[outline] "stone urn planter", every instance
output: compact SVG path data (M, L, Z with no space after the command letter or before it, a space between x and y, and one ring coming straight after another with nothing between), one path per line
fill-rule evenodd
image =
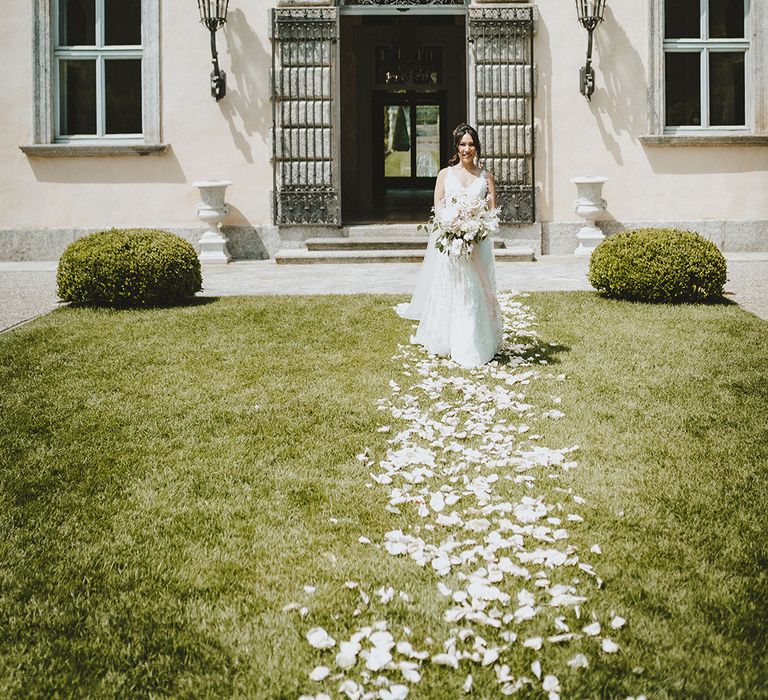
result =
M204 263L211 262L229 263L231 257L227 249L227 242L220 230L220 225L226 218L229 208L225 201L225 190L232 182L224 180L220 181L202 181L193 183L200 191L201 202L197 206L197 217L207 225L208 229L198 241L200 261Z
M571 182L575 184L577 189L577 198L574 202L574 209L576 214L585 219L586 223L577 234L578 245L574 253L577 257L590 257L593 251L606 237L596 225L596 221L603 217L606 207L606 202L602 197L602 190L604 183L608 181L607 177L597 176L591 177L581 176L571 178Z

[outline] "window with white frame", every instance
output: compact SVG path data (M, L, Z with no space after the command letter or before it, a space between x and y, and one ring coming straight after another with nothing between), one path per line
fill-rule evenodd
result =
M54 41L53 64L54 113L56 142L84 139L141 139L143 134L142 101L142 15L141 0L56 0L54 4L53 29Z
M665 0L663 20L664 31L663 48L663 117L664 133L673 134L745 131L751 127L750 110L750 41L749 20L750 0Z

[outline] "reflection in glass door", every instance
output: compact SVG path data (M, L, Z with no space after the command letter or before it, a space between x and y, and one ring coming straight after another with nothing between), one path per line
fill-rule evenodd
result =
M416 177L436 177L440 169L440 105L416 105L416 123L415 127L416 135Z
M412 138L410 105L384 105L384 174L385 178L407 178L411 176L411 146Z
M405 91L398 93L379 93L375 110L377 131L380 135L381 150L375 160L376 178L382 190L406 188L431 189L441 166L441 142L443 124L444 100L442 94L436 92L420 93L413 91Z

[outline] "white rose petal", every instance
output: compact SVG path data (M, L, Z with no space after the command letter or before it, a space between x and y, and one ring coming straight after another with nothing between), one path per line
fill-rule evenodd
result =
M468 674L464 682L463 687L463 693L470 693L472 689L473 685L473 678L472 674Z
M602 648L605 653L615 653L619 651L619 645L610 639L606 638L602 640Z
M379 697L383 700L405 700L409 692L407 686L398 684L394 684L386 688L379 689Z
M327 649L332 648L335 644L335 640L321 627L316 627L311 629L306 633L306 637L310 645L318 649Z
M612 618L610 625L612 629L620 629L626 622L625 618L617 615Z
M443 510L445 506L445 499L442 492L437 492L432 494L430 498L430 506L434 511L439 512Z
M401 661L398 665L403 678L409 682L414 683L419 683L421 679L421 675L418 669L418 664L414 662Z
M560 686L558 678L553 675L546 675L542 684L543 691L548 692L548 700L560 700Z
M582 631L589 636L596 636L600 634L601 630L600 622L596 621L584 627Z
M486 650L483 656L482 663L483 666L487 666L495 662L499 657L499 652L495 649L489 649L491 650Z
M579 653L567 662L567 665L573 669L587 668L589 664L587 657L583 654Z
M350 679L346 679L338 686L338 691L345 694L350 700L360 700L364 692L360 685L359 685L354 681Z
M456 656L452 654L446 653L440 653L431 657L432 662L439 665L444 665L449 666L455 669L459 668L458 667L458 660Z
M316 666L313 670L309 675L310 679L314 681L321 681L325 679L330 673L330 669L326 666Z
M392 655L388 650L382 647L376 647L364 653L367 657L366 664L366 668L374 672L380 670L389 664L392 660Z

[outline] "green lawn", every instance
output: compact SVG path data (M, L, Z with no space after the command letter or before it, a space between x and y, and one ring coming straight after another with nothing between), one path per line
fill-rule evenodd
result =
M389 612L423 636L442 627L433 573L357 541L361 533L377 540L403 520L386 511L383 490L366 487L370 471L354 457L364 446L383 456L389 435L376 430L385 420L375 401L389 394L388 380L408 384L393 356L411 328L391 311L395 296L227 298L178 309L126 312L62 309L0 338L0 697L220 697L293 698L312 689L306 674L320 659L303 637L311 625L346 631L367 621L352 617L356 593L342 586L350 578L371 590L386 584L411 593L412 601ZM566 678L563 697L748 698L768 697L766 634L768 625L768 324L734 306L646 306L604 300L590 293L539 293L525 300L535 311L551 363L569 378L557 386L565 417L547 424L547 446L580 445L579 468L568 473L569 485L586 499L581 540L601 543L599 606L627 616L620 653ZM457 687L448 670L430 669L408 697L455 697ZM281 608L294 600L309 607L306 620ZM543 400L551 385L531 386L531 400Z

